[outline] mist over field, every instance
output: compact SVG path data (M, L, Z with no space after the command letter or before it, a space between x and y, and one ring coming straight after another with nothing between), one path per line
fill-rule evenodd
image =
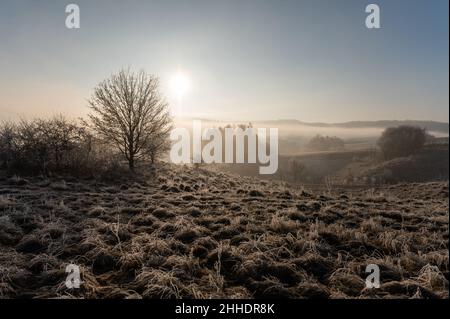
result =
M234 121L215 119L216 120L197 118L185 118L175 117L174 122L175 126L190 127L193 120L198 120L202 122L205 127L216 127L225 126L231 124L246 124L251 123L256 127L276 127L284 135L300 135L313 136L318 134L327 135L334 135L341 136L345 138L354 137L378 137L385 128L389 127L393 127L401 125L416 125L427 129L432 134L439 137L444 137L449 135L449 122L399 120L399 121L380 120L368 121L356 121L337 123L314 123L304 122L293 119L289 120L243 121Z

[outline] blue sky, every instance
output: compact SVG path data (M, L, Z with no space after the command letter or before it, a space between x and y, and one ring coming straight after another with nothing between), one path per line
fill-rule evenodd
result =
M415 119L448 121L449 112L448 69L448 0L419 1L325 0L226 0L94 1L72 0L81 8L81 28L76 30L65 29L65 1L37 1L1 0L0 8L0 119L21 116L46 116L61 112L73 116L82 116L87 112L86 101L97 83L123 67L142 69L160 76L162 88L175 115L235 120L250 120L295 118L304 121L327 122L386 119ZM170 90L170 79L181 69L189 79L189 89L181 101L174 99ZM375 2L381 7L381 29L371 31L365 27L365 6Z

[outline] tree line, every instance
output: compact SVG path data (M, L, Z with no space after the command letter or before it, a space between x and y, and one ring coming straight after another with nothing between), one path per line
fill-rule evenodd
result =
M172 125L167 103L161 93L158 78L143 71L135 72L123 69L97 85L88 101L90 111L87 120L74 121L66 119L62 115L47 119L22 120L18 122L4 122L0 124L0 168L15 172L22 172L48 174L52 172L67 172L78 175L98 173L113 170L124 160L130 171L134 172L138 161L148 161L153 163L170 148L169 135ZM387 128L380 137L377 144L384 159L388 160L393 158L412 155L420 151L429 137L424 128L410 126L402 126L394 128ZM344 148L344 142L340 138L316 135L308 144L310 150L339 150ZM300 163L293 163L291 169L299 173L294 176L303 174L304 168ZM240 128L245 129L253 125L249 124Z

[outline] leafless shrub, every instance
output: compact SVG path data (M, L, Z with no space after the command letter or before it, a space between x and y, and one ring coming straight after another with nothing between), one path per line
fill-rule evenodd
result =
M74 176L98 174L107 170L114 162L115 157L111 150L93 135L85 125L67 119L60 115L49 119L22 120L18 123L12 123L6 122L0 125L0 166L13 172L29 174L31 173L47 175L53 173L69 173Z

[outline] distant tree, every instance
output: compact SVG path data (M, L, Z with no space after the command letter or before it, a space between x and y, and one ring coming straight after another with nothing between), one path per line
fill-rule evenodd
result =
M307 148L311 150L318 151L324 151L339 150L344 148L345 144L343 140L337 137L333 137L318 135L317 135L311 139L307 145Z
M166 146L165 140L169 133L171 126L171 120L166 103L159 92L159 81L154 75L149 75L143 71L136 73L126 70L122 70L117 74L113 75L108 79L100 83L95 89L94 93L89 102L92 112L89 116L93 128L106 140L111 142L123 155L128 162L129 169L133 171L137 160L147 156L154 160Z
M427 134L425 129L419 127L409 126L401 126L397 127L393 127L385 129L377 143L385 159L390 159L412 155L420 151L423 147L427 138Z
M290 166L290 173L295 183L296 182L301 181L305 176L306 169L305 165L298 161L294 159L294 160L291 161Z

